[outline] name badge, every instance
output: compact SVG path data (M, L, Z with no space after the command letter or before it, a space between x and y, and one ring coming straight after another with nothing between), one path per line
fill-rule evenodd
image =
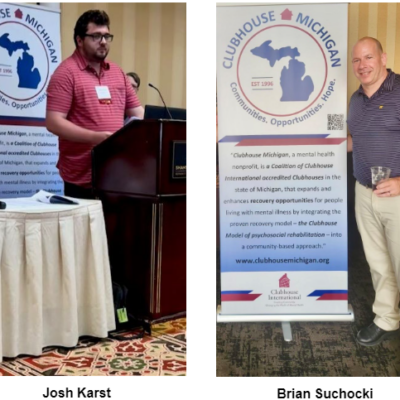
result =
M96 86L95 89L99 100L109 100L111 99L111 95L108 86Z

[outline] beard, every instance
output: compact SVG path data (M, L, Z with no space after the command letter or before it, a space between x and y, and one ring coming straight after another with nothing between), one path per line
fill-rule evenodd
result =
M104 60L107 56L109 52L109 48L100 46L96 49L89 47L84 46L84 52L87 59L91 61L98 62L104 61Z
M95 55L96 58L102 61L107 57L109 50L106 48L100 48L96 50Z

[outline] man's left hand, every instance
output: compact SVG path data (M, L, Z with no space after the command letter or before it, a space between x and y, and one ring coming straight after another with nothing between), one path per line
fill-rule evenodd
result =
M397 178L390 178L382 181L377 185L377 189L373 192L379 197L390 197L399 196L400 194L400 177L395 177Z

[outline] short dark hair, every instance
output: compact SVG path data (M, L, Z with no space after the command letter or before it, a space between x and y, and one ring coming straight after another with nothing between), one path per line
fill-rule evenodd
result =
M83 39L87 31L88 24L93 23L99 26L107 26L109 29L110 23L109 17L106 12L101 10L89 10L80 16L76 23L74 31L74 38L75 46L78 47L76 37L78 36Z
M137 88L139 89L140 83L140 78L137 73L133 72L129 72L125 75L132 77L135 80L137 84Z

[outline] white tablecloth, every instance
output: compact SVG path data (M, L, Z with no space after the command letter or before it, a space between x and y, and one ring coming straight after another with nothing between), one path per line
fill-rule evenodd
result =
M34 204L22 199L6 199L7 209L0 211L0 361L5 357L14 357L21 354L40 355L44 346L55 345L70 347L77 344L79 336L88 335L99 337L107 337L109 331L115 329L111 279L105 228L101 201L79 200L80 204L76 206L45 205L40 203Z

